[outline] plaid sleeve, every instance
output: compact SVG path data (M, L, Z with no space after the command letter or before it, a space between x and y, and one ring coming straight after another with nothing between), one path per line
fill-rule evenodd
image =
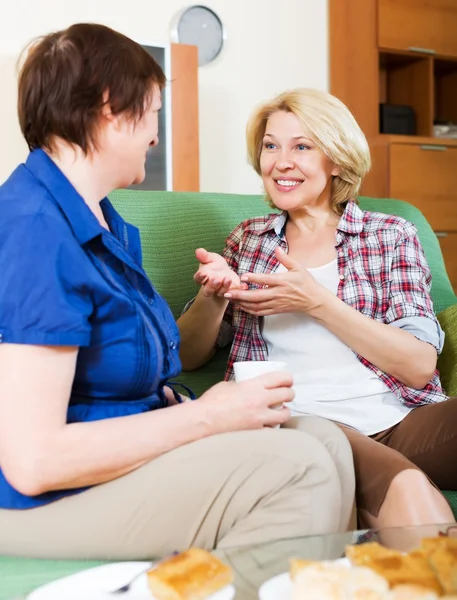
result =
M391 268L390 293L385 319L385 323L395 325L410 331L419 338L432 343L440 352L442 345L443 333L435 314L430 293L431 281L431 274L415 227L412 223L407 223L395 246Z

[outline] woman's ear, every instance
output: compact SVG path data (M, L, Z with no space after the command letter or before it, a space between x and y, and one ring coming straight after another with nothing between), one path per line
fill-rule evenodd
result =
M332 176L340 176L341 174L342 169L340 166L334 165L332 170L331 173Z
M125 115L121 113L116 115L112 113L111 105L109 99L109 93L107 89L103 94L103 104L101 108L101 123L109 127L113 130L117 132L122 132L125 126L126 120Z

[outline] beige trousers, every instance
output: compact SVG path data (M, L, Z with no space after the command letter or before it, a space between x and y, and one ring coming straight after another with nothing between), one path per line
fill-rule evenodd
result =
M348 526L353 519L353 514L355 502L355 475L353 457L350 444L345 444L339 435L335 435L334 423L319 417L309 416L311 417L293 417L282 427L298 430L308 434L319 440L325 447L331 456L335 464L337 471L341 494L341 505L340 522L338 531L345 532L348 528Z
M193 545L210 549L253 544L299 536L345 530L351 509L354 493L352 457L346 437L334 424L310 417L307 424L302 418L289 424L299 430L314 429L313 434L289 429L268 429L223 434L207 438L181 447L159 457L130 474L42 507L23 511L0 510L0 554L50 558L143 559L163 556Z

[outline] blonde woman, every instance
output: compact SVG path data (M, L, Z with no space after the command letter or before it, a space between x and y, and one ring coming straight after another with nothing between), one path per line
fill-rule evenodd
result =
M286 360L293 373L295 394L290 425L318 434L302 415L313 415L337 422L348 437L354 456L359 514L364 524L371 526L411 525L454 521L451 508L436 486L457 490L457 473L452 464L457 452L457 400L444 396L435 364L443 343L443 334L434 314L430 293L430 274L414 225L398 217L362 211L354 201L371 161L366 139L349 110L337 98L318 90L300 89L284 93L257 108L247 127L248 156L252 165L262 179L269 204L282 212L243 221L228 237L223 257L199 248L196 253L200 266L195 278L202 286L195 302L179 321L182 339L181 354L184 369L196 368L211 356L215 344L232 333L233 339L226 377L231 380L233 363L240 360Z

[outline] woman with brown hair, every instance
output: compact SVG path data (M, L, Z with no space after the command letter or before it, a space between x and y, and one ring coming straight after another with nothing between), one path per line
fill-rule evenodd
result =
M105 197L114 189L143 181L147 151L158 143L158 115L165 78L159 66L142 47L125 36L99 24L79 24L37 40L29 50L19 77L19 122L31 152L0 189L0 554L60 557L133 558L159 556L194 545L208 548L242 545L307 534L335 531L347 525L351 505L342 503L336 466L328 450L309 435L271 428L289 419L289 409L273 410L272 405L293 400L291 377L285 373L270 374L242 384L220 382L195 402L188 402L168 382L180 372L179 333L169 308L151 284L143 270L138 230L124 221ZM340 453L351 463L350 448L341 434Z

